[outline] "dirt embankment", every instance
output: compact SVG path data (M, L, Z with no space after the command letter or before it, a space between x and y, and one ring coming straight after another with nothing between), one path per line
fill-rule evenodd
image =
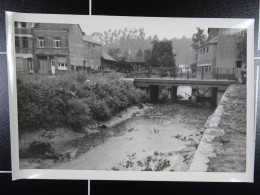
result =
M215 112L212 117L207 129L204 134L201 142L195 155L190 167L190 171L197 171L220 172L242 172L246 171L246 85L233 85L228 88L223 97Z
M100 122L96 122L83 128L84 130L78 132L74 131L69 128L56 128L51 130L41 129L35 131L27 132L20 134L19 139L19 144L20 166L21 169L32 168L46 168L58 163L69 161L78 157L94 147L101 144L108 137L113 136L113 132L107 132L108 128L132 117L131 116L144 111L149 107L145 106L142 107L138 106L133 106L123 111L118 113L108 121L102 123Z

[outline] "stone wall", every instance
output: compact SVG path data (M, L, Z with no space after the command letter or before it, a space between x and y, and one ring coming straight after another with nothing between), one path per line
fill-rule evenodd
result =
M202 139L194 156L192 162L190 166L189 171L207 172L242 172L246 171L246 85L240 85L236 84L230 86L226 91L223 96L220 102L213 115L209 117L209 118L206 124L206 129L203 135Z

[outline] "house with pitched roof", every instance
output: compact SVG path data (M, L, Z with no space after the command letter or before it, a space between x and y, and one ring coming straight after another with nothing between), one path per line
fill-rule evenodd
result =
M98 70L101 64L101 45L90 37L84 34L78 24L64 24L42 23L31 23L15 22L15 35L16 57L17 71L26 73L53 74L51 75L65 73L68 71L75 71L90 69Z
M244 41L246 41L246 31L243 29L234 29L208 28L208 38L207 42L200 47L198 51L197 68L197 78L209 79L213 78L224 79L236 79L241 77L241 73L242 69L246 66L246 57L242 58L240 54L242 49L240 45Z
M101 64L100 69L105 70L103 71L107 71L114 70L116 66L117 62L117 60L116 60L107 53L106 51L102 50L101 53Z

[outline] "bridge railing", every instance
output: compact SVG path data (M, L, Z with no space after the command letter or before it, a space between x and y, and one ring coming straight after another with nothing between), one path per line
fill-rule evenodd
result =
M130 76L132 77L141 78L139 77L152 78L156 78L160 77L161 78L168 77L175 78L180 76L182 77L189 76L187 77L191 76L191 73L188 73L187 75L187 71L180 72L179 68L173 67L146 67L148 68L144 68L133 70L131 70Z
M212 79L219 80L217 79L231 80L235 80L238 76L239 78L239 71L234 68L221 68L201 67L197 67L197 69L193 70L189 68L167 67L149 67L145 68L142 68L133 70L129 70L129 76L135 78L164 78L185 79Z

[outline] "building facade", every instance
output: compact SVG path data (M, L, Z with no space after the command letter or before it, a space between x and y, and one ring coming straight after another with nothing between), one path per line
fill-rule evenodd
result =
M198 51L197 68L197 78L204 78L209 79L213 78L226 79L235 79L241 77L241 71L246 65L246 55L244 58L239 55L241 52L241 44L246 41L246 32L242 29L222 29L208 28L208 40L205 44L200 47Z
M17 72L22 73L34 73L34 64L33 45L33 34L32 36L33 23L19 22L14 22L15 45L16 61L16 66Z
M17 46L23 45L22 49L21 47L16 47L16 51L17 71L21 72L22 68L22 62L19 58L22 51L23 56L26 52L29 62L28 69L25 68L25 62L27 61L23 60L23 71L26 72L44 74L62 74L68 71L76 71L88 69L98 69L100 65L101 57L101 46L97 43L93 43L88 40L86 41L84 37L85 36L78 24L55 24L39 23L31 24L29 29L29 24L27 23L27 31L23 30L22 32L31 33L26 35L27 36L28 44L24 46L23 42L25 42L23 37L16 33L15 34L15 42ZM22 24L17 23L17 30ZM29 70L31 67L32 71Z
M94 70L98 70L100 68L101 64L101 44L100 44L93 39L89 36L88 35L84 35L83 38L84 43L86 52L86 59L87 59L86 63L88 67L86 67Z

